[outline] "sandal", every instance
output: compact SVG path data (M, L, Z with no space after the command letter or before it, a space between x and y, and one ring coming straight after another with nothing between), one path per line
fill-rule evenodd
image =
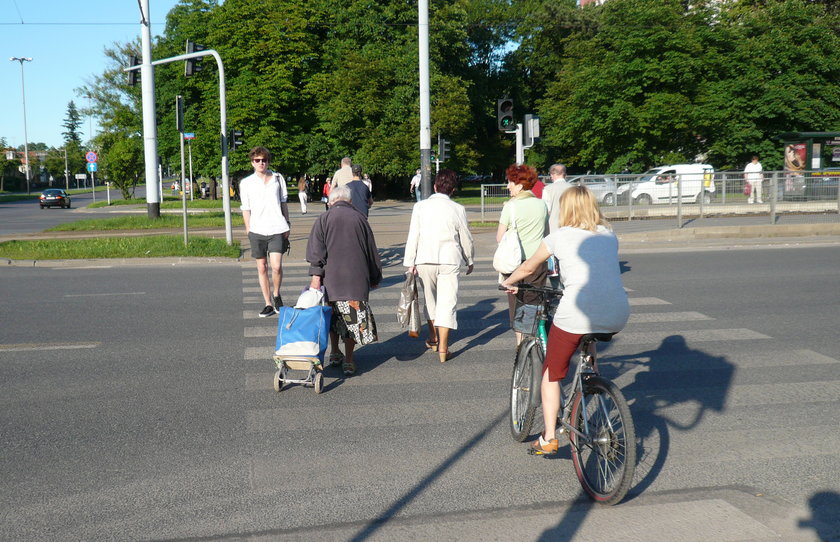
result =
M343 361L341 364L344 375L349 376L353 376L356 372L356 367L353 361Z
M541 444L542 436L539 437L539 438L531 443L528 450L530 455L550 455L558 452L559 444L557 439L550 439L545 445Z
M438 341L426 341L425 343L426 347L433 351L437 352L438 346Z
M336 367L342 364L345 358L342 352L338 352L336 353L331 353L329 357L329 367Z
M451 352L447 350L447 351L442 352L440 351L436 352L438 353L440 362L443 363L450 360L452 356L451 357Z

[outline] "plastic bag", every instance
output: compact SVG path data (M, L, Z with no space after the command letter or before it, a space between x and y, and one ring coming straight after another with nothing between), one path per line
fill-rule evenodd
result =
M412 272L406 272L406 280L401 291L397 306L397 317L400 324L404 327L408 326L408 333L410 337L419 337L420 325L420 321L419 304L416 277Z
M750 195L752 191L752 187L750 183L745 181L743 193L748 196Z
M324 296L323 291L310 288L306 288L299 297L294 307L298 309L306 309L323 304L323 300Z

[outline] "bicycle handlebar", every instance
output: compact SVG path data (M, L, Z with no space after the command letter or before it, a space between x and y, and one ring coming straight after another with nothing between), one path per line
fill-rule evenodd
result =
M518 289L523 290L528 290L542 293L550 295L563 296L563 289L558 289L547 287L539 287L526 283L520 283L515 285ZM505 287L499 284L498 289L502 291L506 291Z

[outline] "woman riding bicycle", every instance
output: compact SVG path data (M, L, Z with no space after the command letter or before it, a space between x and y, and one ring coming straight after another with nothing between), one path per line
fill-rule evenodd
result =
M618 241L609 224L601 212L596 199L588 188L581 186L574 186L565 191L560 201L559 229L544 238L537 251L501 283L511 294L518 291L516 284L540 268L551 255L557 258L564 291L550 327L541 383L541 393L545 431L531 446L537 454L557 453L558 443L555 432L560 404L560 382L567 374L571 358L577 349L582 335L590 333L615 333L623 329L629 317L629 302L621 281L618 257Z

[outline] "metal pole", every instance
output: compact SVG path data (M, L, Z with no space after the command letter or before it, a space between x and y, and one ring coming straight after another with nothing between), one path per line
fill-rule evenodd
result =
M519 165L524 164L523 132L523 126L521 123L517 123L515 132L516 142L516 164Z
M139 0L141 11L141 45L142 49L141 72L141 82L145 170L147 212L148 218L155 219L160 218L160 195L154 190L150 188L154 186L156 180L158 153L157 148L155 92L154 87L154 69L152 65L150 18L149 0Z
M92 196L92 200L95 204L96 201L95 196L95 175L93 169L91 172L91 184Z
M184 139L183 132L179 132L180 145L181 177L181 193L183 216L184 244L186 248L188 245L188 228L186 194L185 162L184 153Z
M189 169L190 193L190 197L191 201L194 200L193 172L192 163L191 144L191 140L188 140Z
M27 190L27 194L31 194L31 189L30 180L31 176L30 169L30 159L28 151L28 144L27 123L26 114L25 87L23 62L31 62L33 58L23 57L12 57L9 61L17 61L20 63L21 71L21 83L23 108L24 134L25 171Z
M428 198L431 194L431 137L430 114L430 83L429 60L429 0L418 0L418 26L419 48L419 82L420 104L420 146L422 199Z
M64 150L65 164L65 185L66 185L65 189L69 191L69 172L68 159L66 145L65 146Z

